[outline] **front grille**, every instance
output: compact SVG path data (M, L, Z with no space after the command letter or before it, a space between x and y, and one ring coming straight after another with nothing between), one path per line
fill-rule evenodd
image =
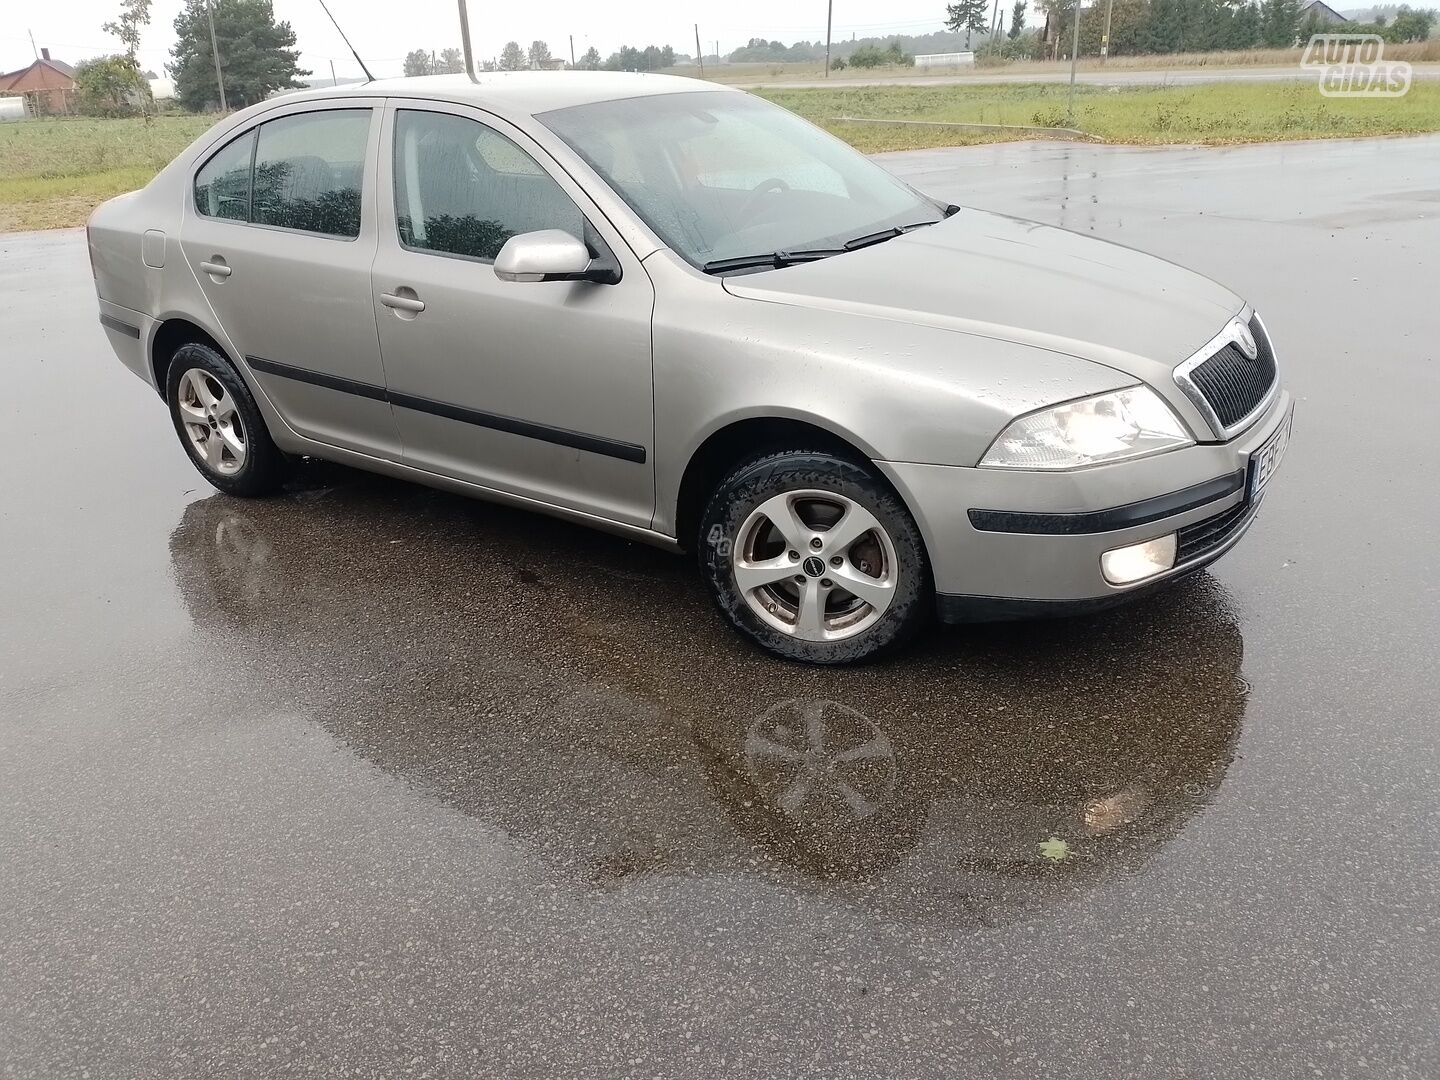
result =
M1257 347L1257 358L1251 361L1234 342L1229 343L1190 371L1188 377L1212 408L1223 426L1227 429L1237 424L1257 408L1268 394L1276 379L1276 364L1272 346L1258 318L1252 316L1249 326Z
M1181 528L1177 533L1176 565L1182 564L1203 556L1221 545L1243 526L1254 506L1248 499L1214 516Z

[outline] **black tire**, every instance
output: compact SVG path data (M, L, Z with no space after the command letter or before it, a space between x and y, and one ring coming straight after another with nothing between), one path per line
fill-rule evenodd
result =
M920 531L898 495L870 466L823 451L797 449L769 454L739 466L717 486L702 517L697 545L702 571L720 608L741 633L774 655L823 666L867 662L904 644L928 621L934 606L928 561ZM809 640L799 635L800 590L809 587L808 573L817 587L819 609L828 630L831 609L848 605L856 612L865 613L864 601L842 589L822 571L806 570L753 594L775 622L794 616L789 630L774 625L751 606L736 580L735 560L787 559L800 571L815 553L828 568L831 558L851 559L860 542L841 551L787 551L775 525L766 534L766 555L753 546L761 526L752 517L767 500L788 492L820 492L818 501L803 495L795 506L815 516L810 507L825 510L824 495L831 493L868 511L888 536L889 548L883 548L884 539L871 531L864 540L880 564L893 559L883 578L894 587L887 605L859 618L841 613L834 619L856 618L849 635L835 640ZM826 524L812 523L822 546ZM795 593L793 609L786 607L786 591ZM869 571L870 563L859 558L850 571L863 564Z
M214 349L204 344L190 343L177 348L170 362L166 379L166 400L177 436L193 464L209 483L222 492L241 497L265 496L280 489L288 471L284 454L275 446L253 397L245 383L228 360ZM200 370L222 389L234 406L231 429L238 427L244 446L244 459L237 462L233 455L218 467L209 462L197 447L181 414L181 384L188 372ZM212 439L217 426L212 422L210 426ZM193 425L199 431L204 425Z

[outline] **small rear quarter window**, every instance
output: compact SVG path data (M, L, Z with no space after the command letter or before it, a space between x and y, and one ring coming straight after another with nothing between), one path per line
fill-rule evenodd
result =
M251 188L251 164L255 133L251 131L228 144L212 156L196 174L194 188L196 211L204 216L244 221L249 219Z

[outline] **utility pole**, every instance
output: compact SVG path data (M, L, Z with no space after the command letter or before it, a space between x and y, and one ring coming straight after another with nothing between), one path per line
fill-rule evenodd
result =
M825 66L825 77L828 78L830 73L831 51L831 42L833 11L833 0L828 0L827 5L827 24L826 43Z
M1071 65L1068 100L1068 126L1074 128L1074 101L1076 78L1076 68L1078 57L1079 31L1080 23L1081 0L1075 0L1075 7L1072 46Z
M569 43L571 70L575 69L576 65L574 48L573 33L569 37Z
M210 0L206 0L206 8L212 47L212 52L217 80L219 94L221 112L228 112L228 106L225 91L220 57L213 16L213 6Z
M992 45L994 43L999 12L999 0L996 0L992 9L992 19L990 27L990 40Z
M1113 0L1107 0L1106 13L1103 35L1101 41L1101 61L1103 65L1108 56L1108 48L1111 26L1111 18L1113 10Z
M697 23L694 28L695 30L695 39L697 54L697 63L699 66L700 77L704 79L703 55Z

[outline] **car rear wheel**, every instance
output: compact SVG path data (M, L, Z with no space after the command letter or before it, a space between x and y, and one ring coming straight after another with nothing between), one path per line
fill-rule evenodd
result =
M182 345L172 357L167 374L166 397L177 434L196 468L219 490L236 496L259 496L278 490L285 477L285 458L272 441L248 387L226 359L209 346L197 343Z
M739 467L718 486L705 513L699 537L702 567L719 606L741 632L775 655L818 664L841 664L868 660L905 642L923 623L931 607L928 566L918 528L896 493L866 466L828 453L798 450L772 454Z

